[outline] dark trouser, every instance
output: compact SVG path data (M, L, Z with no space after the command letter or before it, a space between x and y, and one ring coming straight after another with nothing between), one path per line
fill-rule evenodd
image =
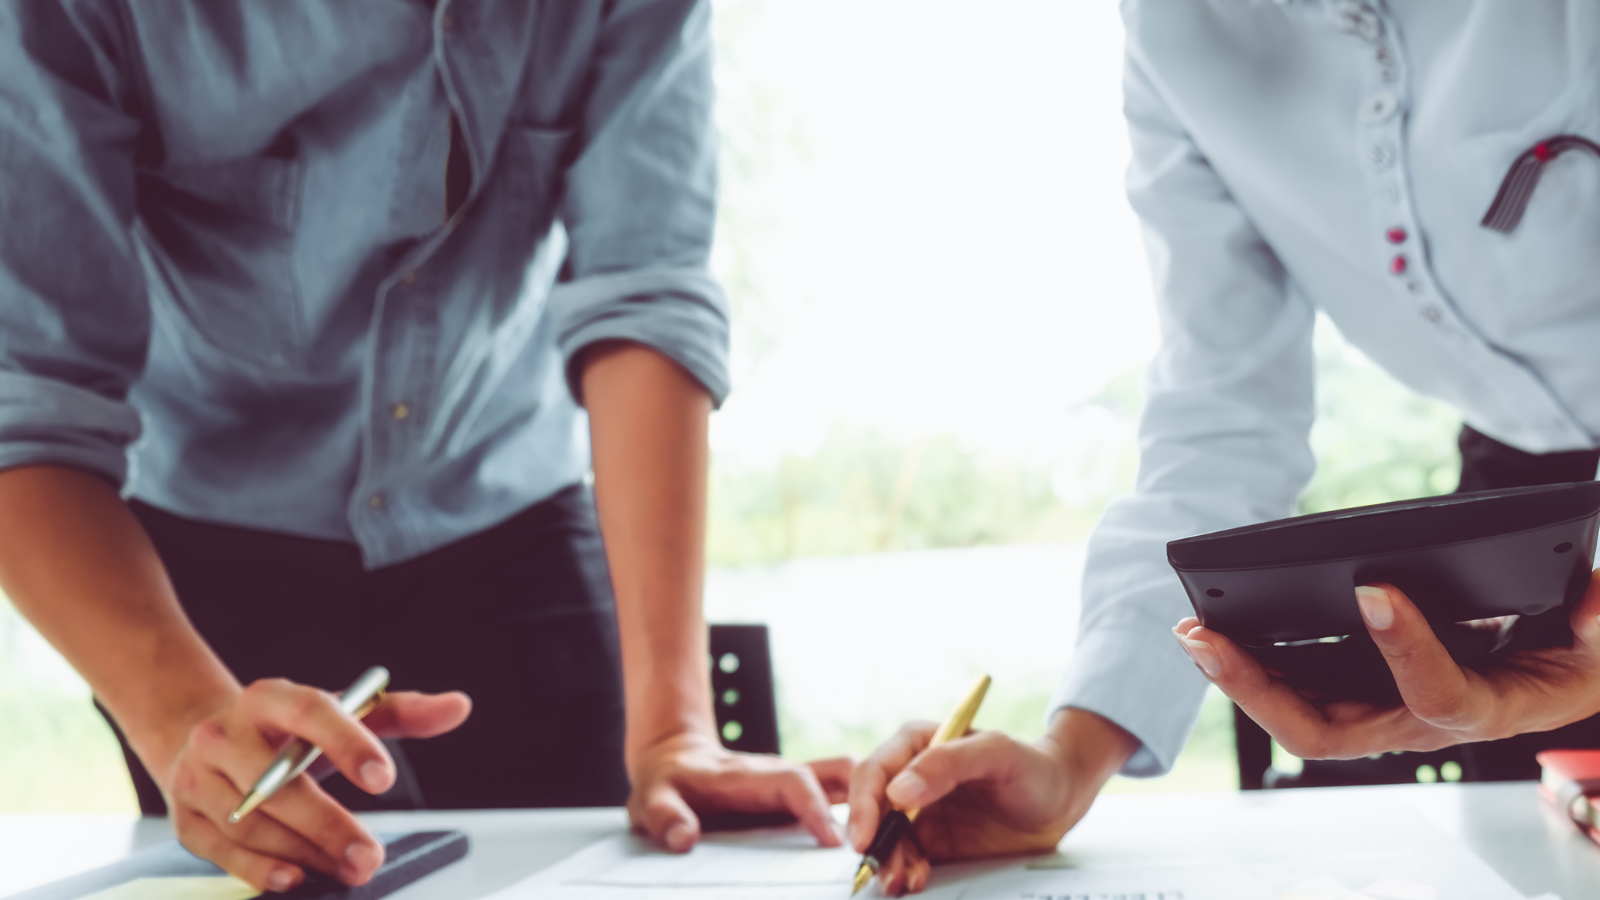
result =
M611 585L589 490L574 486L491 529L412 560L373 571L364 570L355 546L194 522L136 502L132 507L153 541L191 621L242 683L278 676L337 692L368 666L381 663L392 671L391 690L465 691L475 704L468 722L451 733L430 739L390 742L400 773L396 788L373 798L336 775L323 785L351 809L529 807L621 805L629 792L622 756L623 712L619 657ZM164 815L165 804L146 770L122 742L143 813Z
M1529 454L1494 440L1468 427L1463 427L1458 442L1462 458L1462 471L1458 491L1473 491L1594 480L1600 460L1600 449L1546 454ZM1546 749L1565 747L1600 747L1600 715L1552 731L1524 734L1503 740L1462 745L1461 749L1464 780L1483 781L1537 779L1541 773L1533 754Z

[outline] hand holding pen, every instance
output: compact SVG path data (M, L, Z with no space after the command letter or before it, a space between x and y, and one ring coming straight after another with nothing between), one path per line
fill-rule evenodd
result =
M849 840L857 851L871 851L891 810L920 810L908 833L879 864L876 872L882 892L893 897L927 887L932 862L1052 849L1085 812L1102 785L1139 745L1129 734L1094 713L1068 707L1055 714L1044 738L1024 743L998 731L973 732L937 745L932 742L940 728L929 722L909 723L857 767L851 779Z
M300 884L308 867L353 885L367 882L382 862L382 846L361 822L309 778L276 776L279 787L258 801L260 807L230 822L232 815L284 750L300 759L317 747L340 772L362 789L377 794L392 786L396 771L379 737L428 737L452 730L468 716L470 701L459 693L430 695L407 692L388 693L363 722L344 709L334 694L281 679L267 679L251 684L192 727L170 765L158 774L178 837L190 851L262 890L283 891Z

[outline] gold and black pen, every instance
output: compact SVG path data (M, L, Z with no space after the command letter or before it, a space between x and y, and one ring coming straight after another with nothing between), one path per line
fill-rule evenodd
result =
M881 821L873 840L867 849L855 876L851 896L857 894L879 871L901 839L907 835L920 812L920 808L903 811L891 810ZM934 734L929 747L937 746L966 734L991 683L991 678L986 674L981 677L961 703L950 715Z
M229 816L229 822L236 824L281 788L303 772L321 755L322 750L296 737L290 741L256 782L240 804ZM390 672L382 666L374 666L363 673L340 695L339 706L347 713L358 719L364 717L378 705L390 680Z

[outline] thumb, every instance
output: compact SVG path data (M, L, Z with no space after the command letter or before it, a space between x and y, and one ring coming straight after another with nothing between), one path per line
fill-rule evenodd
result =
M673 852L682 853L691 850L700 837L700 821L678 791L671 784L659 783L647 789L641 802L635 807L630 803L630 814L636 827L641 829L660 845Z
M1425 618L1400 590L1387 583L1355 587L1356 599L1369 632L1390 668L1405 705L1419 718L1442 727L1459 727L1472 719L1472 695L1466 675L1436 636Z
M929 748L917 757L888 784L885 794L896 807L907 810L928 806L947 795L963 783L994 780L1014 764L1004 747L1011 742L998 732L977 732L962 738Z
M1587 588L1579 602L1574 605L1569 616L1570 625L1576 640L1593 654L1600 654L1600 568L1591 574Z
M406 691L386 693L381 702L362 722L365 726L380 737L426 738L449 732L463 723L470 714L472 702L466 694L459 692L434 694Z

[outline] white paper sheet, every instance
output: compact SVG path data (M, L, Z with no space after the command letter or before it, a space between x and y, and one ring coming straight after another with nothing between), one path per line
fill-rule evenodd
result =
M795 827L710 835L686 855L663 852L637 836L621 835L598 842L554 867L493 896L493 900L685 900L756 897L765 900L838 900L848 896L860 856L845 848L819 849L813 837Z
M1304 798L1291 817L1284 808L1233 795L1170 795L1149 798L1124 798L1093 811L1052 856L937 866L925 897L931 900L1522 900L1522 896L1461 845L1407 808L1373 810ZM847 849L822 850L799 829L766 829L744 833L712 835L687 855L668 854L633 836L621 835L598 842L548 870L493 896L496 900L845 900L859 857ZM862 897L881 897L874 886Z

